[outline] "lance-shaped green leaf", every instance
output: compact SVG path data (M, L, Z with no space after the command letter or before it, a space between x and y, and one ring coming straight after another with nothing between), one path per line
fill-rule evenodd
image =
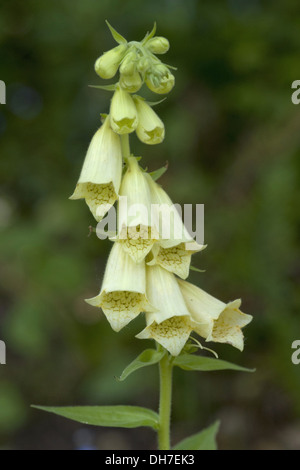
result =
M108 27L109 28L112 35L116 42L120 44L126 44L127 42L127 40L112 27L106 19L106 23Z
M175 358L172 364L186 370L205 371L228 370L233 370L247 372L253 372L256 370L247 368L225 361L218 359L206 357L198 355L188 354L182 354Z
M183 440L174 447L173 450L217 450L216 436L219 430L220 422L218 421L212 425L196 434L193 435Z
M159 351L154 349L146 349L133 361L125 368L118 380L123 381L131 374L137 370L144 367L156 364L160 361L166 352L164 349Z
M158 423L159 417L155 411L141 407L131 406L85 406L63 407L40 406L32 405L33 408L45 411L85 424L99 426L112 427L133 428L143 426L150 427L154 429L158 429Z
M166 162L165 166L162 167L149 173L153 180L155 181L157 180L167 171L168 167L168 162Z

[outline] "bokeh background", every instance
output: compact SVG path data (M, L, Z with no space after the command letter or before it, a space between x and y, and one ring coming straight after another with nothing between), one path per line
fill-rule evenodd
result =
M113 332L99 310L88 306L83 300L98 293L110 244L89 233L89 226L96 224L83 201L68 201L79 174L87 146L99 123L99 113L108 112L110 93L90 88L89 84L103 84L93 69L95 58L115 45L105 24L105 18L129 40L140 40L156 19L159 34L169 38L171 45L166 62L178 67L175 90L155 109L167 125L164 144L155 147L143 145L133 136L132 145L136 155L143 155L143 164L153 171L169 160L169 171L160 179L175 203L205 203L205 238L208 248L194 258L193 264L207 272L191 274L190 280L226 302L241 296L244 311L255 316L252 324L247 327L245 351L241 353L227 345L214 346L221 358L258 369L254 374L227 372L199 373L176 370L174 379L173 442L195 432L219 418L222 422L218 439L220 449L300 449L300 367L291 363L291 343L300 337L299 187L300 108L291 103L291 83L300 77L300 8L298 0L287 0L283 2L235 0L216 2L165 0L139 1L105 0L13 1L0 3L1 78L7 84L7 105L0 105L1 173L0 216L1 289L0 338L7 344L7 365L0 366L0 444L2 448L33 449L70 449L94 447L100 449L156 449L155 435L149 429L131 430L89 428L30 408L31 403L48 405L103 404L129 404L157 408L157 371L155 367L144 369L120 384L115 378L132 359L150 344L133 338L144 324L140 318L118 334Z

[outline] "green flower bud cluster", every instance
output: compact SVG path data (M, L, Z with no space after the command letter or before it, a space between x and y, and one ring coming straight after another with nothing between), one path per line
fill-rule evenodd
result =
M155 28L140 42L134 41L128 42L121 36L109 25L111 31L115 39L119 42L118 46L106 52L98 58L95 64L95 71L102 79L110 79L114 77L119 69L120 75L119 83L123 90L129 93L136 93L141 87L145 83L151 91L160 94L166 94L170 92L174 86L175 82L175 76L170 72L171 67L162 63L160 59L155 56L158 54L165 54L169 48L169 41L163 37L154 36L155 32Z

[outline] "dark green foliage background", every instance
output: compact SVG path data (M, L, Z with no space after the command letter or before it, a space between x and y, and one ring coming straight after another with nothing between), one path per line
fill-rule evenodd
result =
M245 330L246 340L245 352L241 353L227 345L215 347L221 358L258 369L254 375L230 371L209 373L176 371L174 389L173 437L175 442L220 418L219 446L224 449L283 449L300 448L300 367L291 363L291 342L300 338L299 287L299 180L300 108L291 103L291 83L300 78L300 9L298 0L288 0L284 2L232 0L216 2L168 0L136 1L106 0L2 1L0 15L1 78L7 84L7 104L0 107L1 174L0 217L1 288L0 337L7 344L7 366L0 366L0 442L3 448L77 448L91 445L103 449L155 448L155 435L149 430L92 429L28 408L31 403L47 405L122 404L157 407L157 372L155 367L139 371L120 384L114 377L149 344L133 337L144 326L141 318L118 334L114 333L99 311L88 306L84 299L98 294L110 243L100 242L94 234L88 238L88 226L96 224L85 204L68 200L78 177L88 143L100 123L99 114L108 111L110 94L87 86L103 83L92 70L95 58L115 45L105 24L105 18L129 40L140 40L156 19L159 34L169 38L171 47L165 61L178 67L175 90L155 109L166 124L166 138L162 146L144 146L133 136L132 147L151 171L169 161L169 171L160 179L175 203L205 203L205 238L208 248L194 258L194 264L207 272L191 274L190 279L225 302L241 296L244 311L254 316L253 323Z

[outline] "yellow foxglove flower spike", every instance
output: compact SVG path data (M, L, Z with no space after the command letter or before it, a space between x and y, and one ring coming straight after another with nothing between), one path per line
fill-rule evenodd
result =
M114 133L110 127L110 120L108 116L102 125L94 135L88 148L86 156L76 188L70 199L79 199L84 198L92 213L96 220L100 221L105 214L117 199L122 175L122 160L121 145L119 136Z
M164 139L165 134L165 130L163 122L161 120L153 110L146 102L144 99L136 95L135 94L134 100L138 114L138 125L136 129L136 133L139 139L144 143L149 145L153 145L161 143Z
M153 339L159 343L169 351L174 356L179 354L186 343L195 325L187 308L176 280L175 276L159 266L146 266L147 290L147 294L149 301L155 310L150 313L146 313L146 328L135 337L141 339Z
M111 126L114 132L118 134L127 134L133 132L136 128L138 124L138 119L136 107L132 98L130 94L122 89L119 85L113 95L111 102L110 111L110 118Z
M144 261L138 264L133 262L129 256L124 251L118 242L115 242L109 256L100 293L95 297L85 301L91 305L102 309L110 324L113 330L118 332L142 312L153 310L148 301L146 295L146 287L145 266Z
M128 168L122 180L118 208L118 239L123 248L130 256L137 263L144 259L151 249L155 241L158 240L158 225L155 220L151 217L151 195L147 179L146 174L139 166L136 158L132 156L128 158Z
M159 234L160 238L159 243L163 249L170 248L178 245L182 243L194 243L194 241L184 225L182 219L173 203L167 194L152 178L149 174L145 174L150 188L153 207L153 211L155 214L159 224Z
M95 65L95 71L101 78L105 79L109 79L114 77L125 54L127 49L127 44L122 44L106 52L96 60Z
M160 246L159 242L154 245L150 254L154 257L146 263L149 265L153 265L157 264L170 272L175 274L184 280L188 277L192 254L201 251L206 248L206 245L200 245L195 242L183 243L173 247L168 248L164 248Z
M194 329L197 333L208 341L224 343L228 343L242 351L244 347L244 338L241 328L250 323L253 317L249 315L242 313L239 308L241 304L241 300L236 300L227 304L215 298L198 287L185 281L178 280L179 285L188 309L197 325Z

